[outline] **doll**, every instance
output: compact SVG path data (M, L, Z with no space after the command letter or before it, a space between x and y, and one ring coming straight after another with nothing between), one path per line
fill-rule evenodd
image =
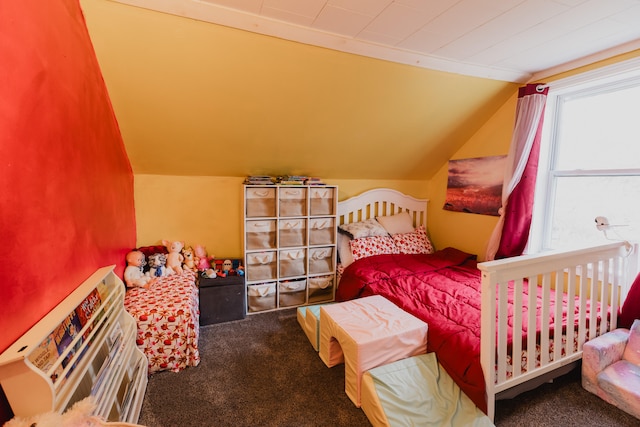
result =
M150 276L149 273L143 273L143 268L146 263L144 254L139 251L131 251L126 256L127 267L125 268L124 275L124 280L128 288L137 287L143 287L147 289L155 282L155 279Z

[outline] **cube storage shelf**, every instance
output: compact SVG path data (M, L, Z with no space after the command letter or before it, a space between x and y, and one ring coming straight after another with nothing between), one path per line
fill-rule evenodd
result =
M136 345L136 322L124 309L125 285L109 266L98 270L6 350L0 356L0 383L15 416L28 417L51 411L62 413L76 402L92 395L97 405L95 413L109 421L137 423L147 383L148 361Z
M336 186L292 185L244 185L244 247L247 306L247 314L304 305L333 300L335 292L337 249L337 219L336 214L338 190Z

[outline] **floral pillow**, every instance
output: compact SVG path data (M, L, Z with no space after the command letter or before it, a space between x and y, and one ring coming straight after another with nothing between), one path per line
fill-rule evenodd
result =
M400 234L396 234L392 236L395 245L399 251L399 253L406 254L430 254L434 252L434 248L427 235L423 225L417 227L415 232Z
M351 240L350 245L353 258L354 261L363 258L370 256L384 254L396 254L400 253L393 240L390 236L372 236L374 237L369 237Z

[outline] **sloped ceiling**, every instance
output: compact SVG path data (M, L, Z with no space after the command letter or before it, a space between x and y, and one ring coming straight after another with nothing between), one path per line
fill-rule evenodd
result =
M106 0L81 0L88 27L123 136L134 173L194 176L245 176L251 174L303 174L345 179L428 179L513 95L518 85L510 81L424 68L315 46Z
M640 3L633 0L313 0L112 0L119 2L309 44L430 69L513 82L527 82L536 74L550 75L593 62L598 58L612 56L612 50L622 53L640 48Z

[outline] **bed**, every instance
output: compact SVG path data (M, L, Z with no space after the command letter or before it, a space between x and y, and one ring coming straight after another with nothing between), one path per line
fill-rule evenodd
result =
M434 352L443 367L475 404L493 420L496 399L511 397L568 371L581 358L583 342L615 328L619 309L626 294L627 272L636 268L627 243L611 243L597 247L516 257L504 260L479 263L474 255L452 248L434 250L426 234L427 202L387 189L376 189L338 203L338 218L341 225L338 241L340 261L347 265L340 269L336 300L343 301L370 295L381 295L429 324L427 352ZM377 218L387 232L387 236L371 230L371 219ZM425 239L424 244L416 246L416 239ZM412 228L407 229L406 217L410 218ZM395 244L389 244L389 236Z
M125 309L133 316L137 323L137 345L146 354L148 361L149 373L167 370L177 372L191 366L198 366L200 359L198 343L199 339L199 296L195 272L186 270L182 273L158 278L150 289L136 287L127 289L124 301Z

